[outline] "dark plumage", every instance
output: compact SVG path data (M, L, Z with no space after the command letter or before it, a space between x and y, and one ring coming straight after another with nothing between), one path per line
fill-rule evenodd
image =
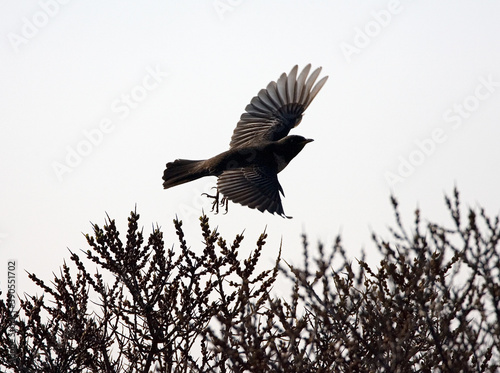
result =
M258 93L246 107L232 135L229 150L206 160L192 160L180 159L167 163L163 177L165 189L207 176L217 176L217 196L213 206L218 206L219 191L226 198L240 204L256 209L285 216L279 193L284 194L277 176L311 139L295 135L288 136L289 131L300 123L304 112L327 80L327 75L314 84L320 73L321 67L315 70L308 76L311 67L309 63L297 77L298 66L294 66L287 76L284 72L276 82L272 82Z

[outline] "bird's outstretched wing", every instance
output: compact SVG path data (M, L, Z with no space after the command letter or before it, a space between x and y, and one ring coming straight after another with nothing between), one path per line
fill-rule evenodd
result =
M284 217L288 217L284 213L281 201L280 194L284 194L275 172L265 167L252 166L250 167L236 169L225 171L218 177L217 187L220 192L231 201L247 206L251 208L255 208L262 212L267 211L273 214L276 213Z
M238 123L231 138L230 147L236 147L253 145L260 140L276 141L286 136L290 130L299 124L304 112L325 83L328 77L324 77L314 85L321 71L321 66L308 75L312 65L308 64L297 77L298 65L294 66L289 74L283 73L277 81L269 83L266 89L262 89L251 101L247 106Z

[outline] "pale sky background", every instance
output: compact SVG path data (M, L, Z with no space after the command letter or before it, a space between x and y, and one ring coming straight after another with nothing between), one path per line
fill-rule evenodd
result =
M313 248L319 240L329 246L340 231L347 250L354 259L363 247L372 254L371 230L388 237L387 227L394 222L389 197L392 189L400 201L404 220L411 226L414 209L419 205L425 218L450 223L442 197L458 184L464 207L481 204L491 216L499 213L500 103L500 4L497 0L387 1L275 1L263 0L151 1L4 0L0 6L0 178L0 288L5 290L8 259L18 261L18 292L32 293L34 288L23 270L34 272L48 281L72 251L88 248L82 233L92 233L90 221L103 225L106 212L116 220L124 238L128 214L136 206L147 238L154 222L163 227L166 246L178 247L172 221L176 215L183 220L188 244L201 253L202 247L198 218L203 208L228 242L245 229L242 258L248 255L265 226L269 235L262 266L268 267L277 255L279 244L283 239L283 256L289 263L301 262L301 232L306 232ZM278 177L286 193L283 204L292 221L230 203L228 216L210 214L210 202L199 195L216 184L213 177L163 191L161 178L166 162L179 158L204 159L227 149L233 129L246 106L259 90L297 64L301 68L308 63L322 67L329 80L308 109L302 123L292 133L314 139ZM388 182L388 172L396 183Z

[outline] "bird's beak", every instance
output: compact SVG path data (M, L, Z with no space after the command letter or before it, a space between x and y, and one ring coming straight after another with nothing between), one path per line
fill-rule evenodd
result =
M305 139L304 143L309 143L315 141L312 139Z

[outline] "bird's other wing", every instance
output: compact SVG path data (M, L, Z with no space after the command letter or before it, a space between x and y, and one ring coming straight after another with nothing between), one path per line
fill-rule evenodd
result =
M251 167L242 168L224 171L218 179L217 186L219 191L226 197L232 201L251 208L255 208L262 212L267 211L273 214L276 213L284 217L287 217L284 212L281 201L280 194L284 194L281 186L277 178L277 174L266 167L251 166Z
M321 71L321 66L309 74L312 65L308 64L297 77L298 65L294 66L289 74L283 73L277 81L269 83L266 89L262 89L251 101L240 118L231 138L230 147L254 145L256 141L263 140L276 141L286 136L290 130L299 124L304 112L325 83L328 77L324 77L314 85Z

